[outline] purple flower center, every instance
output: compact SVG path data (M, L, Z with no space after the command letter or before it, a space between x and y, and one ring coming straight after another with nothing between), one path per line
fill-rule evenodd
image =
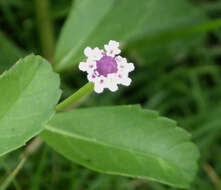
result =
M118 71L117 67L117 63L114 57L109 56L105 55L100 59L100 60L96 62L97 69L96 69L99 74L99 75L103 75L103 76L107 77L108 74L115 73Z

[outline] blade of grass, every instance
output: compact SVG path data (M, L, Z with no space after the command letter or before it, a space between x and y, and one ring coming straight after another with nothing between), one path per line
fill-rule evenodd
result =
M193 35L204 33L214 30L221 27L221 18L206 22L202 24L198 25L188 28L181 30L180 30L173 32L169 32L156 37L145 37L141 39L137 39L137 40L133 42L133 41L125 48L127 49L133 49L142 46L146 46L146 44L154 45L155 44L168 42L174 40L181 38L187 37Z
M39 161L37 170L33 178L32 185L30 186L30 190L37 190L41 188L39 187L41 183L41 177L43 176L42 174L44 170L46 162L47 159L46 159L48 152L48 148L49 147L45 146L43 151L41 155L40 161Z
M1 165L7 173L10 173L10 170L7 164L8 163L6 163L4 158L1 158L0 161ZM13 183L16 190L21 190L20 186L19 185L16 180L17 179L13 179L12 182Z
M6 190L8 188L12 181L14 181L15 176L16 176L19 171L23 166L26 160L26 157L24 157L20 162L14 171L11 173L0 187L0 190Z
M35 4L36 14L38 24L38 28L40 40L42 51L43 56L50 61L52 60L54 53L55 44L54 33L53 23L51 18L50 11L50 0L35 0Z

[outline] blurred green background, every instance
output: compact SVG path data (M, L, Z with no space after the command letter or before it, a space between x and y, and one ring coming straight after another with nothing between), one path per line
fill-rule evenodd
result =
M156 110L161 114L177 120L180 126L186 129L192 134L193 140L199 147L201 154L200 166L198 174L190 190L208 190L221 189L221 143L220 139L221 133L221 29L200 33L190 33L186 35L177 35L174 31L178 28L189 28L204 21L221 18L221 0L193 0L189 1L173 0L156 1L158 4L149 12L151 20L146 25L146 32L150 33L148 41L141 41L143 47L135 48L128 48L123 52L136 66L136 71L132 73L133 84L128 88L123 87L116 93L106 92L100 95L94 93L81 105L86 107L106 105L133 104L140 104L145 108ZM44 144L41 148L26 161L25 165L8 189L25 190L47 190L51 189L56 190L64 189L69 190L160 190L175 189L170 187L149 181L116 176L111 176L97 173L82 167L71 162L61 156ZM36 11L36 6L39 6L38 0L0 0L0 73L9 68L21 57L33 52L37 54L44 55L41 42L41 36L39 30L39 22ZM50 11L54 36L51 40L57 40L63 24L70 10L72 1L68 0L51 0ZM78 71L74 66L73 69L61 74L62 80L63 98L69 96L86 82L85 74ZM0 184L4 181L19 162L19 156L25 149L20 149L0 159ZM163 34L154 38L156 31ZM193 11L189 10L189 5L194 7ZM143 34L138 32L137 38Z

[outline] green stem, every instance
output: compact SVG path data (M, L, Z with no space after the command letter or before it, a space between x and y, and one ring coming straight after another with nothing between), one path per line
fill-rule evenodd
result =
M50 13L50 0L35 0L36 15L38 24L39 35L40 39L41 47L43 56L50 61L53 58L55 45L54 32L53 25Z
M15 177L23 166L26 160L26 157L24 157L20 162L16 168L7 178L0 187L0 190L6 190L14 179Z
M63 111L69 107L74 104L81 99L87 95L88 95L92 92L94 88L94 84L92 83L88 83L86 84L76 92L72 95L56 106L56 111L59 112Z

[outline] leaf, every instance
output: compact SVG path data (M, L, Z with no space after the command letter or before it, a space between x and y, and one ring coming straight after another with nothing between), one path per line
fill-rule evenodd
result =
M3 35L0 31L0 72L1 74L4 70L9 69L9 67L13 65L19 58L23 57L25 53L17 47L16 46L15 44L8 39L7 39L5 35Z
M146 20L146 24L144 26L135 36L130 42L127 48L129 49L132 47L137 50L137 48L142 48L145 50L146 48L153 49L155 48L154 45L160 46L176 40L185 38L181 44L185 44L187 40L186 38L207 31L207 28L200 30L196 29L202 26L209 20L205 13L201 9L197 7L192 5L189 1L185 0L181 0L177 1L171 0L163 1L165 0L155 0L152 5L152 10L147 12ZM143 52L147 54L147 50Z
M156 36L161 36L165 34L172 33L172 35L175 31L179 31L185 28L188 28L196 26L196 25L204 23L208 19L203 11L197 7L192 5L189 1L185 0L181 0L177 1L171 0L163 1L165 0L154 0L152 3L151 10L149 10L146 14L146 23L143 27L136 35L137 37L142 39L147 37L152 38Z
M58 75L53 72L50 64L45 60L39 56L30 55L25 58L18 61L15 66L8 71L3 73L0 77L0 148L0 156L1 156L24 145L28 140L35 136L44 129L44 126L47 121L52 118L55 112L55 106L59 99L61 92L58 85L60 84Z
M67 20L63 29L59 40L57 46L55 57L55 67L57 71L61 71L69 68L79 61L83 54L83 49L88 45L101 47L110 40L124 41L130 38L137 29L142 25L147 8L151 3L153 1L139 0L139 4L135 1L122 0L118 1L114 0L75 0L70 14Z
M139 4L137 1L119 0L76 0L73 6L70 14L62 30L57 46L55 58L55 62L56 70L59 72L70 68L83 59L83 49L87 46L104 48L102 46L110 40L116 40L124 43L129 41L137 46L140 44L144 47L148 43L142 44L142 38L150 38L160 36L165 33L171 32L187 27L200 23L205 20L205 16L200 9L195 7L185 0L173 1L175 0L139 0ZM140 42L137 45L136 41Z
M41 137L51 146L57 151L69 159L91 169L109 174L114 174L152 180L182 188L187 188L192 181L196 173L197 165L197 160L199 156L198 150L194 144L190 142L190 135L183 129L176 127L176 123L169 119L160 116L155 112L142 109L138 106L116 106L112 107L105 107L84 109L80 109L64 113L59 113L46 125L46 129L41 133Z

